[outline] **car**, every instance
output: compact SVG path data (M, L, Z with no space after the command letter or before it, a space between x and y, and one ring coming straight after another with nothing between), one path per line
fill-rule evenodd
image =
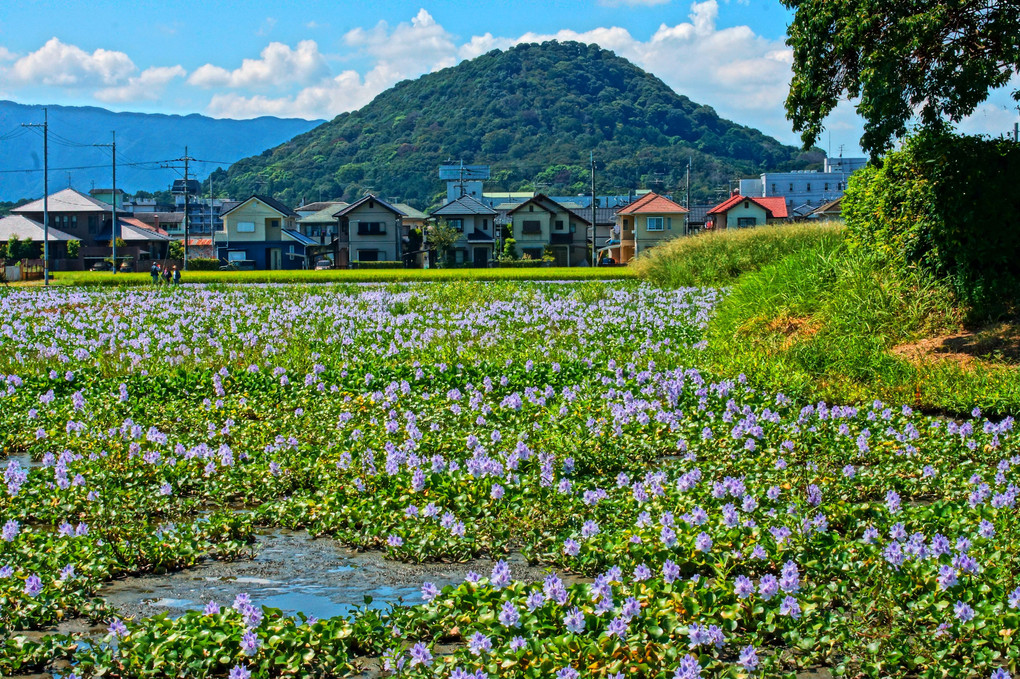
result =
M92 266L90 270L94 272L108 272L113 270L112 263L106 260L99 260Z
M314 270L328 270L333 268L333 264L331 260L327 259L320 259L315 263Z

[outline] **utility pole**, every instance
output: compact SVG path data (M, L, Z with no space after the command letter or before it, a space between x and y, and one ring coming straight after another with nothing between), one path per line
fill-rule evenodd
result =
M44 122L41 124L21 124L25 127L40 127L43 129L44 143L44 182L43 215L44 236L43 251L44 286L49 286L49 249L48 226L48 112L47 108L43 108L44 116Z
M112 142L109 144L94 144L94 146L101 147L110 147L112 152L112 196L113 194L111 229L111 237L113 268L114 276L118 272L117 255L117 247L116 243L118 235L117 206L116 163L116 143L115 130L112 133Z
M686 177L685 206L690 212L691 208L690 196L691 192L691 175L692 157L689 157L689 160L686 171ZM689 236L689 212L688 214L688 218L685 218L684 229L684 234Z
M182 269L187 270L189 255L190 225L189 194L189 162L196 160L188 155L188 147L185 145L185 152L183 157L175 159L169 162L183 162L183 166L184 178L183 182L185 207L184 226L184 259ZM165 168L180 169L179 167L171 165L164 165Z
M597 235L596 203L595 182L595 165L593 155L593 151L590 151L591 181L591 220L592 246L591 261L592 267L597 266L597 243L596 239Z

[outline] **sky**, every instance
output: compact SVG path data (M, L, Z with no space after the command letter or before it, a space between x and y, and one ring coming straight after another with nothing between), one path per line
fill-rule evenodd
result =
M755 127L787 143L800 144L783 110L791 73L792 55L784 36L792 15L778 0L585 0L437 2L427 0L380 2L226 0L201 2L4 0L0 21L0 98L27 104L95 105L118 111L203 114L223 118L248 118L266 115L324 120L361 107L389 86L513 44L560 38L595 43L634 62L679 92L737 122ZM858 156L862 124L848 101L830 116L818 145L836 155ZM966 132L998 135L1011 129L1019 114L1006 90L996 92L961 126Z

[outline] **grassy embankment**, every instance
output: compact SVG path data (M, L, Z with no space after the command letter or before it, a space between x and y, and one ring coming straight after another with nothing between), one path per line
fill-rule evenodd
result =
M470 269L371 269L314 271L306 270L284 271L189 271L184 273L181 283L345 283L447 281L560 280L598 280L635 278L635 273L627 267L593 268L578 267L532 267L526 268ZM90 286L131 285L152 284L148 273L113 274L108 272L56 272L50 284ZM29 285L41 285L41 281L32 281Z
M989 413L1020 414L1020 334L1014 322L976 328L966 325L967 312L941 283L919 271L899 275L881 261L847 250L840 225L827 224L770 227L712 234L677 241L648 253L635 267L638 274L662 285L718 285L732 288L709 327L706 361L718 374L745 374L752 385L806 399L846 403L869 403L876 397L890 404L907 404L933 412L964 413L976 406Z

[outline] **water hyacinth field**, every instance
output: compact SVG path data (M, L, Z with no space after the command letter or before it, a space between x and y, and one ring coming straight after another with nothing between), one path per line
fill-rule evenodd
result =
M896 404L803 403L747 387L740 376L705 373L702 335L721 293L711 289L666 290L630 282L456 284L183 286L173 289L25 289L0 292L0 470L0 676L47 672L59 677L298 676L511 677L692 679L696 677L1011 677L1020 670L1020 448L1013 420L932 418ZM228 597L134 615L103 594L124 578L180 577L212 567L253 564L274 530L306 540L314 558L325 543L424 574L410 603L363 601L330 618L270 606L235 581ZM468 569L454 581L429 578L439 563Z

